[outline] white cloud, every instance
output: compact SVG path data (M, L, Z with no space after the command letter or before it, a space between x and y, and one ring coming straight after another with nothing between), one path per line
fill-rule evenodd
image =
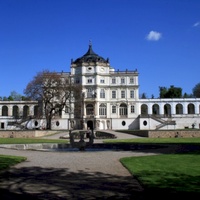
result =
M154 31L150 31L148 35L146 37L147 40L152 41L157 41L161 39L162 35L161 33Z
M200 26L200 22L196 22L193 26L194 27Z

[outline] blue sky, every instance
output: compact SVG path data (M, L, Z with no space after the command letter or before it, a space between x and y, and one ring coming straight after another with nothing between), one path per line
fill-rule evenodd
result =
M92 40L93 50L102 57L110 59L110 65L117 70L133 70L137 69L139 73L140 94L145 93L150 99L152 94L156 99L159 95L159 86L168 87L171 85L182 88L184 92L191 94L194 86L200 82L200 0L0 0L0 67L1 71L0 76L0 96L9 96L13 90L22 95L23 91L27 85L37 73L46 69L59 72L64 71L69 73L71 59L75 59L85 54L88 49L89 41Z

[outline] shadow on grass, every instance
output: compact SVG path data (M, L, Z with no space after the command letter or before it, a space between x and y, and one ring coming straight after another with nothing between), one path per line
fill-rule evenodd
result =
M83 171L71 172L67 169L44 168L36 167L26 167L18 169L14 168L0 173L0 199L3 200L51 200L63 200L102 199L120 199L133 200L152 199L150 198L159 199L164 197L182 199L182 195L189 198L198 197L200 194L199 192L194 193L180 192L176 192L165 189L161 190L158 190L152 187L143 190L137 180L130 176L126 177L118 176L96 172L97 173L88 173ZM186 181L192 177L181 177L182 180ZM160 184L164 181L158 172L157 175L161 177ZM196 183L200 183L198 179ZM171 183L176 185L176 182Z
M149 193L153 193L156 191L162 192L163 194L170 195L177 195L181 194L190 195L195 194L200 197L199 184L200 186L200 176L194 176L183 174L163 171L163 172L159 170L160 171L151 170L153 171L141 171L138 175L137 173L137 177L144 176L144 174L148 177L153 177L151 178L155 180L155 182L150 184L148 183L148 179L142 182L146 184L143 187L146 192Z

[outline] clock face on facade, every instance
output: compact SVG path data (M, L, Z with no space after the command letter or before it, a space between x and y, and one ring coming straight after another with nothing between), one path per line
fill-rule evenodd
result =
M103 72L104 70L104 68L102 66L100 70Z

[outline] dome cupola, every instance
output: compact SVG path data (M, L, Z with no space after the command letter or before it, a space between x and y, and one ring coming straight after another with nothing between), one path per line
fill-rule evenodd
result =
M92 48L92 44L90 42L89 47L88 51L82 56L83 57L78 58L74 61L72 63L76 64L86 62L96 62L105 63L109 63L109 59L105 59L94 52Z

